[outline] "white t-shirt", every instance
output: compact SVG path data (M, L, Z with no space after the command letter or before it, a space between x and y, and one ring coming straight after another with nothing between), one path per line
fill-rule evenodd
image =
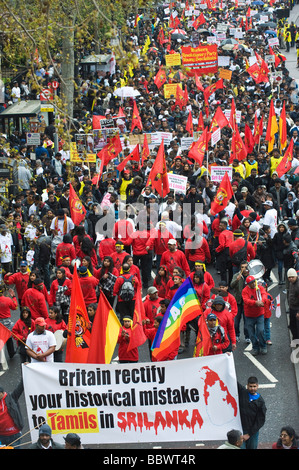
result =
M8 232L4 235L0 235L0 241L1 259L1 263L8 263L12 262L12 248L13 242L12 235Z
M58 236L62 236L65 234L64 231L64 219L58 219L58 227L57 225ZM75 228L75 226L71 218L67 217L67 224L66 233L68 233ZM55 230L55 225L56 217L54 217L51 224L50 228L51 230Z
M50 330L45 330L43 334L38 334L34 331L27 336L26 345L36 353L38 354L45 353L52 346L56 346L56 339L54 334ZM54 362L54 354L51 354L45 358L46 362ZM32 357L30 362L41 362L33 358Z

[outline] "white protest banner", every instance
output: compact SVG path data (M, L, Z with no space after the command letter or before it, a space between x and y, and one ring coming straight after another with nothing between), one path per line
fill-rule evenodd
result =
M212 146L216 145L216 144L221 138L221 129L219 128L217 129L216 130L216 131L212 133L211 140L211 144Z
M168 175L169 188L175 191L176 192L181 192L185 194L186 192L186 187L188 178L184 176L180 175L173 174L171 173L166 174Z
M228 431L232 429L242 429L239 412L236 374L233 355L223 354L219 355L153 363L113 364L31 363L22 365L25 398L32 443L38 439L38 426L46 420L52 431L52 437L56 442L64 443L63 436L71 432L79 434L82 444L94 444L150 442L167 442L225 440Z
M181 140L181 146L180 146L182 151L187 150L189 150L190 146L193 144L194 140L194 138L192 137L182 137Z
M238 110L236 110L236 122L239 124L241 121L241 116L242 112ZM225 108L224 113L228 121L230 120L231 109L230 111L230 109L226 109Z
M230 64L230 56L218 56L218 66L221 67L229 66Z
M160 145L162 141L162 139L164 139L164 143L165 145L169 145L172 140L173 140L172 133L166 132L158 132L160 131L151 134L151 143L156 145Z
M227 173L230 181L232 180L232 167L226 166L214 166L212 165L210 170L211 180L211 181L218 182L222 181L223 178L226 172Z
M276 37L272 38L269 38L268 41L268 45L272 47L272 46L279 45L279 39Z

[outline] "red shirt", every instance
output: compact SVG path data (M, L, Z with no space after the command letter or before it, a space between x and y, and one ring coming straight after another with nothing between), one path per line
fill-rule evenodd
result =
M19 433L21 431L16 426L13 420L8 411L5 399L6 399L7 395L6 391L3 397L0 401L0 434L3 435L8 436Z
M182 251L178 250L172 252L168 250L162 254L160 265L166 265L170 274L172 275L174 267L176 266L180 267L184 270L186 277L188 277L190 273L190 268L185 255Z
M86 306L87 306L92 303L97 303L97 297L95 288L98 284L99 282L100 281L93 276L87 276L85 277L81 277L79 278L82 291L84 299Z
M13 299L2 295L1 297L0 295L0 319L4 319L9 318L11 317L11 313L10 310L16 310L18 306L17 301L18 300L14 297Z
M132 348L129 352L128 349L130 339L132 332L131 328L125 328L124 326L120 328L118 339L118 356L120 360L131 361L138 361L139 357L138 348ZM123 329L127 334L128 332L129 337L126 337L122 335L122 334Z
M24 274L20 272L18 272L9 276L5 275L4 280L5 284L11 285L13 284L15 285L18 296L19 301L21 302L22 296L23 298L24 293L27 289L27 287L29 280L29 271Z
M70 257L71 261L76 258L76 254L75 249L73 244L65 243L61 242L57 247L56 252L56 266L58 266L60 265L62 261L62 257L66 256Z
M44 294L36 289L37 288L30 288L26 290L22 299L22 306L26 306L30 308L31 313L31 317L34 321L37 317L43 316L41 317L48 318L48 311Z

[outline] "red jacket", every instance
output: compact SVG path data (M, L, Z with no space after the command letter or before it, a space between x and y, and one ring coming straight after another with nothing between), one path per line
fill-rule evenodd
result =
M232 223L232 229L233 231L240 227L240 226L242 222L236 214L233 218ZM249 210L244 210L240 212L243 216L243 218L245 218L249 217L249 214L255 211ZM258 215L257 214L256 220L258 221L260 220L260 216Z
M212 347L209 349L208 355L215 355L222 354L224 349L228 347L230 342L228 337L224 329L224 327L222 333L220 328L217 328L215 335L211 335L212 345L217 347L217 348L216 352Z
M129 254L125 251L121 252L123 253L118 253L115 251L110 255L113 261L114 265L114 267L118 272L119 273L121 269L123 262L124 258Z
M170 274L172 275L174 267L176 266L180 267L184 270L186 277L188 277L190 273L190 268L185 255L183 252L177 249L176 251L172 252L168 250L163 253L160 264L162 265L166 265Z
M160 307L160 301L163 300L159 297L155 300L150 300L149 295L147 295L146 298L143 303L144 307L145 313L146 318L150 320L150 323L145 324L146 328L150 328L153 327L155 316L156 318L158 308Z
M140 284L136 275L137 274L131 273L125 273L127 274L123 274L119 277L117 279L114 285L113 294L113 296L118 296L118 301L124 301L119 297L118 293L119 294L121 287L124 282L124 278L125 278L129 279L132 275L134 276L133 280L134 284L134 288L135 294L133 298L133 300L136 300L136 297L137 289L141 287L141 284Z
M50 289L49 302L49 306L51 306L55 303L56 299L56 294L58 290L58 281L56 278L52 283ZM64 295L69 296L71 295L72 287L72 283L70 279L66 278L63 284L63 286L67 286L68 288L64 293Z
M11 317L11 313L10 310L16 310L18 306L16 297L12 298L1 295L0 298L0 319L4 319L9 318Z
M252 317L250 318L258 317L262 315L264 315L264 306L259 307L255 305L257 300L258 300L257 295L257 291L255 288L251 289L248 285L243 289L242 294L244 306L244 315L247 317ZM261 294L261 299L264 304L266 304L267 300L267 293L263 287L259 285L259 289Z
M217 317L219 323L224 329L226 333L229 337L231 341L235 346L236 342L236 337L234 325L234 319L232 315L229 311L225 309L221 312L216 311L211 308L209 308L204 311L204 315L206 319L209 313L214 313Z
M230 258L232 258L234 254L241 250L244 247L246 240L240 237L232 242L229 247L229 252ZM255 258L255 252L251 243L247 241L247 258L244 259L248 261L249 261Z
M267 291L267 299L265 303L264 310L264 317L266 318L270 318L272 315L272 306L273 298Z
M205 271L204 274L204 280L205 282L211 290L215 285L215 283L213 278L211 274L207 271ZM194 271L192 271L190 275L190 277L193 283L193 281Z
M221 232L220 233L218 238L219 242L219 244L215 251L218 253L220 253L224 250L229 247L234 240L234 237L232 231L226 229Z
M84 299L86 306L87 306L92 303L97 303L97 300L96 289L95 289L99 282L100 281L93 276L87 276L85 277L79 277L81 287Z
M30 333L35 330L35 325L33 320L31 320L31 326L29 327L26 325L22 319L18 319L16 323L14 325L12 329L12 332L16 335L18 339L23 340L21 341L26 342L26 339L29 333Z
M133 232L133 233L128 239L124 241L124 245L128 246L132 246L133 255L137 256L148 255L148 251L145 247L150 246L149 242L153 234L152 231L142 230L144 231L139 231Z
M188 238L185 245L185 255L187 260L190 261L199 261L205 263L209 263L211 262L211 258L210 249L207 241L203 236L201 239L200 246L196 247L193 250L193 246L194 242L190 239L192 238Z
M192 283L196 292L202 308L204 310L206 307L206 303L210 298L210 289L208 285L204 282L201 284Z
M116 241L112 238L106 238L102 240L99 245L99 256L102 261L105 256L111 256L115 251L115 247Z
M122 241L125 240L131 236L134 231L134 229L133 225L130 221L126 220L118 220L115 224L113 230L113 238L116 240L121 239ZM121 235L121 238L119 238L119 235Z
M157 288L158 292L158 296L163 299L167 298L166 297L167 287L167 282L169 282L164 279L166 278L161 277L161 281L158 285L157 279L156 281L156 277L153 282L153 286Z
M56 266L58 266L60 265L62 261L62 257L66 256L70 257L71 261L76 258L76 253L74 245L69 243L65 243L61 242L57 247L56 252Z
M56 320L54 319L47 318L46 321L46 329L54 333L58 330L64 330L68 327L67 326L63 319L60 323L56 323Z
M14 284L15 285L19 301L20 303L21 301L25 291L27 290L27 286L29 281L29 272L24 273L23 275L20 271L9 276L7 276L7 273L4 277L4 280L5 284L10 285Z
M174 239L173 235L167 230L161 232L161 230L157 230L150 239L149 242L150 249L154 249L153 250L156 255L162 255L164 251L168 250L168 243L169 239Z
M33 287L26 290L22 299L22 306L26 306L30 308L31 314L32 319L35 320L36 318L41 316L48 319L48 311L44 294L35 288Z
M125 328L123 325L120 329L118 339L118 356L120 360L138 362L139 358L138 348L132 348L129 352L128 349L130 339L132 332L131 328ZM130 337L126 337L122 335L122 331L125 331L129 336Z
M235 298L232 294L228 292L228 295L225 297L223 297L224 301L229 303L231 308L231 310L230 311L234 318L237 315L238 311L238 306ZM216 296L214 293L211 298L214 299Z

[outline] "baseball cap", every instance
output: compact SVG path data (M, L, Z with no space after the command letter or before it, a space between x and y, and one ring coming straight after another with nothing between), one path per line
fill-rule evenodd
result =
M264 202L263 201L263 205L269 205L267 206L271 207L273 206L273 202L269 200L268 200Z
M207 319L208 320L213 320L211 319L217 320L217 316L215 314L212 313L208 314Z
M147 293L149 294L153 294L158 292L157 288L153 286L152 286L148 288Z
M35 325L44 326L46 326L46 322L44 318L43 317L39 317L35 319Z
M23 260L22 262L21 260L20 266L22 267L23 266L27 266L27 261Z
M251 275L252 276L248 276L246 279L246 283L248 284L254 281L255 281L255 277Z
M176 245L177 243L175 239L170 239L169 241L168 239L168 244L171 244Z
M63 437L65 441L71 445L81 445L81 440L77 433L70 433L66 435L68 436Z
M291 226L296 226L298 225L298 221L296 221L296 220L292 218L288 220L288 225Z

